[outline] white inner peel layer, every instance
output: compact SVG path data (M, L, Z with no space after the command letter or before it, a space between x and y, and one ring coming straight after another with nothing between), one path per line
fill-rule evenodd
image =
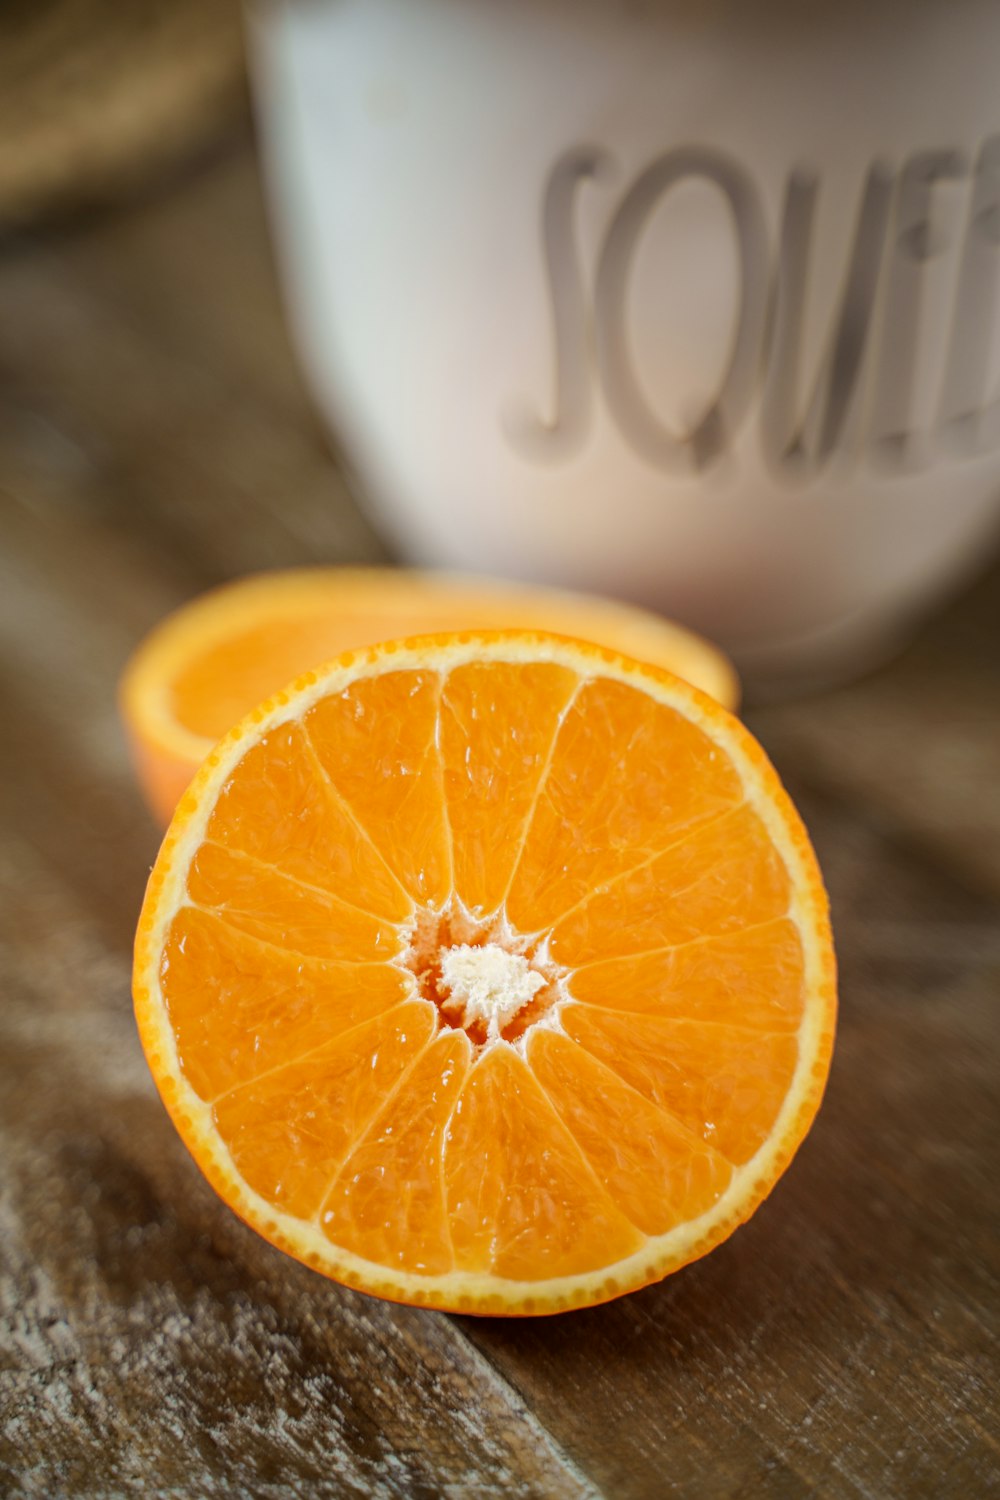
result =
M491 1034L496 1035L545 986L546 980L523 956L510 953L498 944L488 943L481 946L457 945L444 951L441 960L442 980L453 999L463 1005L465 1025L478 1020L486 1021Z

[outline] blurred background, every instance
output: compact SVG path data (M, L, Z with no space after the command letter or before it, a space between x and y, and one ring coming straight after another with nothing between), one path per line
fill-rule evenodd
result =
M822 454L837 401L783 428L777 380L715 363L668 421L646 422L659 347L636 338L633 390L615 347L599 345L590 394L579 298L611 226L604 290L612 295L617 250L682 166L734 203L745 290L760 279L750 190L721 168L727 133L698 98L726 99L754 41L725 33L726 7L702 36L682 5L693 127L710 144L662 180L640 179L648 161L694 136L666 137L651 105L568 124L608 47L623 74L648 47L594 5L550 5L538 47L566 60L568 105L516 108L504 80L525 55L534 8L517 3L510 33L493 40L496 11L427 3L425 57L418 6L261 5L246 18L230 0L0 4L0 1106L4 1198L0 1253L0 1471L9 1494L330 1495L995 1494L997 990L1000 973L1000 596L989 410L970 435L969 382L993 370L992 323L962 365L954 356L964 274L992 319L997 177L984 77L953 73L973 53L995 74L988 6L920 7L908 50L874 6L864 23L874 91L891 53L924 81L933 62L949 88L891 86L901 111L856 108L857 147L822 162L835 250L819 257L804 362L823 360L826 306L846 306L841 331L857 330L868 230L877 238L882 154L892 163L884 245L930 243L950 225L953 321L931 337L959 455L944 464L903 439L891 393L921 361L910 344L922 252L884 272L874 437L885 462L821 480L808 525L788 473L753 486L767 420L779 454ZM624 1302L535 1327L480 1324L371 1303L294 1267L231 1219L197 1175L156 1100L135 1038L129 999L130 940L158 835L135 790L115 706L116 681L135 644L166 613L205 588L260 568L415 560L603 589L660 609L722 640L748 675L748 719L802 808L830 885L843 978L843 1021L827 1106L770 1209L705 1262ZM529 319L497 287L482 345L464 338L491 259L465 285L447 262L462 331L431 273L401 277L414 322L381 300L397 265L431 265L441 236L472 265L487 248L514 263L498 214L508 178L534 217L524 256ZM802 237L775 142L789 122L762 102L742 146L786 293L786 354ZM465 107L488 190L476 198L463 156L421 228L418 186L453 119ZM581 199L579 257L560 235L600 164L551 154L597 143L591 128L623 133L607 213ZM336 212L320 209L319 168L354 149L356 103L401 146L362 145ZM678 235L692 255L719 206L693 191L653 233ZM767 5L768 32L800 81L810 53L788 6ZM853 48L829 25L817 91L834 90ZM391 207L405 160L404 211L415 214L411 260ZM864 448L847 389L835 446ZM565 446L521 471L525 440ZM677 479L663 434L687 426ZM440 85L416 86L430 55L447 63ZM499 58L482 90L467 58ZM393 64L362 77L365 46ZM831 381L848 378L834 327ZM817 161L832 135L804 125ZM526 340L517 372L504 323ZM429 377L413 383L423 339Z

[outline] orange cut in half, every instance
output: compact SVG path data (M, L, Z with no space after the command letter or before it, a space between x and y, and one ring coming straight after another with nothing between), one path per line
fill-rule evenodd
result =
M650 612L605 599L478 578L387 569L315 568L256 575L209 592L173 613L143 641L124 670L120 694L121 709L141 788L154 815L165 827L181 794L218 739L252 708L304 671L348 650L392 639L445 630L529 628L587 638L628 655L666 667L734 710L739 698L735 670L719 650L691 632Z
M600 1302L656 1280L711 1250L753 1212L787 1166L819 1107L836 1024L834 959L823 884L803 826L763 752L734 716L670 673L564 637L506 633L437 635L346 654L271 698L220 741L180 802L151 876L136 940L134 997L142 1044L167 1109L200 1167L227 1204L272 1243L337 1281L386 1298L477 1314L540 1314Z

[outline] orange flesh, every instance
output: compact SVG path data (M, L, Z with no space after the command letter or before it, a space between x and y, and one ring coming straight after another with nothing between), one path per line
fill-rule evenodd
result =
M648 626L639 612L633 621L627 611L609 613L552 595L547 598L540 594L527 601L515 595L450 591L428 585L422 593L415 589L394 608L390 602L374 609L354 602L349 610L339 606L335 589L325 609L320 605L295 611L269 613L261 623L240 628L215 645L206 646L180 666L169 685L172 718L189 730L215 742L254 705L308 667L369 643L410 635L523 625L590 639L594 635L642 657L669 649L668 625L652 616ZM682 673L685 642L681 632L675 649ZM699 641L695 650L706 650Z
M711 1207L772 1129L797 1061L804 996L802 937L789 916L790 876L724 751L692 722L633 687L542 662L483 662L449 671L391 671L361 679L251 747L219 794L162 953L161 982L184 1076L205 1102L240 1174L268 1203L320 1226L331 1242L380 1265L414 1273L483 1272L528 1281L599 1270ZM412 957L413 924L446 906L480 943L504 916L519 951L548 955L547 985L527 1022L493 1045L441 1006L438 971Z

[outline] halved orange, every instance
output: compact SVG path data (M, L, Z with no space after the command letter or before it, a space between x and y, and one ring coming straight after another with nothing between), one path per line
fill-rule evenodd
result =
M120 701L140 785L155 816L166 825L180 796L215 743L243 715L302 672L346 650L402 637L448 630L515 628L541 629L581 637L668 668L734 710L738 700L738 682L731 664L716 648L684 628L651 613L601 598L508 584L492 579L380 569L297 569L253 576L216 589L185 605L160 624L137 649L123 674Z
M670 673L567 638L519 632L435 636L346 654L272 698L220 741L180 803L151 876L137 934L134 995L142 1043L167 1108L197 1162L225 1201L267 1239L328 1276L381 1297L476 1313L546 1313L601 1301L654 1281L708 1251L751 1214L786 1167L816 1112L829 1066L835 1019L834 961L824 889L806 833L764 754L735 717Z

